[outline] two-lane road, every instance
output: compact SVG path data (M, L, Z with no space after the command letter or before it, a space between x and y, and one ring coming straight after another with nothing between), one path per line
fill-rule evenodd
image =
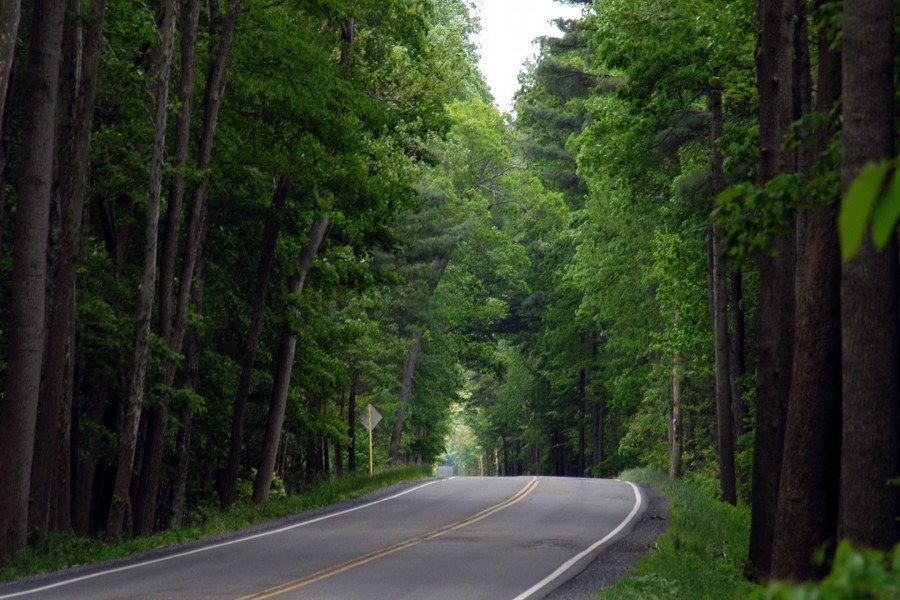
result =
M338 599L363 598L460 599L539 598L585 567L607 544L626 534L645 508L639 489L628 482L588 479L514 477L510 478L456 478L409 486L392 495L353 504L283 526L142 560L137 559L115 566L71 573L63 572L33 581L0 586L0 598L82 598L86 599L199 598L240 598L245 600L271 598Z

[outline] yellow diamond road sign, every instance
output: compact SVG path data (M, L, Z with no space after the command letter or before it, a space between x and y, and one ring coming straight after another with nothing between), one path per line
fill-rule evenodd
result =
M359 417L360 423L367 429L373 429L379 423L382 418L382 416L370 403L362 412ZM369 422L370 414L371 416L371 426Z

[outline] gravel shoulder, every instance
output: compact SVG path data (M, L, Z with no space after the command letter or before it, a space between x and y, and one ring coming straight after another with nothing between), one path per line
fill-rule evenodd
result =
M544 597L549 600L587 600L595 598L599 589L628 574L628 570L653 548L656 540L668 527L670 520L670 508L668 500L658 492L647 485L638 485L647 502L646 510L628 535L616 541L599 553L597 557L581 572Z

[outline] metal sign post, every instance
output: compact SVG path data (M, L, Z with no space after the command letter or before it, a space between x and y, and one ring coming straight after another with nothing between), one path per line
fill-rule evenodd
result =
M367 428L369 437L369 449L370 477L374 472L373 437L373 429L380 421L382 417L380 413L369 403L366 408L366 412L360 415L359 420Z

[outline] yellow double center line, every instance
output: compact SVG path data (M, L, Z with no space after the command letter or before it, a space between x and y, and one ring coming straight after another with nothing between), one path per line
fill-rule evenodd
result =
M511 497L499 503L485 509L465 519L442 527L427 533L367 554L346 562L337 565L256 593L244 596L237 600L261 600L283 594L325 579L381 558L401 551L419 544L423 542L437 538L449 532L463 528L483 519L519 502L532 492L537 486L539 482L535 476L521 490Z

